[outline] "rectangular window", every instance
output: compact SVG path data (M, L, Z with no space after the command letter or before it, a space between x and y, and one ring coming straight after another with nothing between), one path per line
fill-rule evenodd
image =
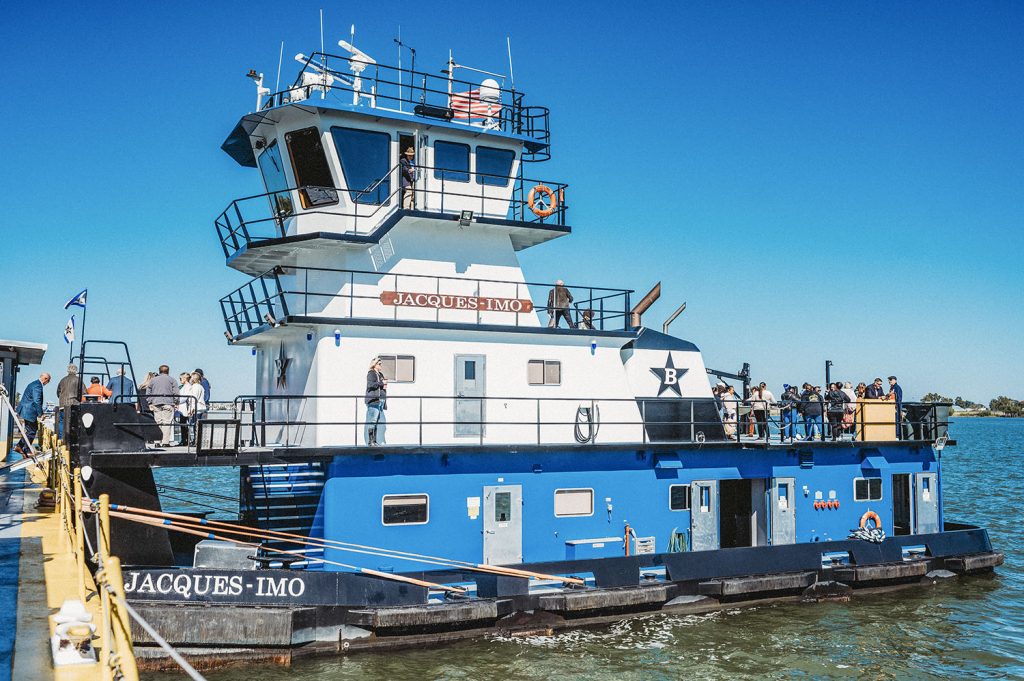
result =
M411 356L389 355L381 355L382 365L382 372L389 382L398 383L411 383L415 381L415 357Z
M670 510L675 511L690 510L690 498L691 494L689 485L671 485L669 490L670 504Z
M701 485L698 487L700 506L700 511L705 513L710 512L711 486Z
M441 141L435 141L434 146L434 177L438 179L445 179L446 181L469 182L470 156L470 146L463 144Z
M512 517L512 513L511 492L497 492L495 495L495 502L494 506L495 512L494 522L510 522Z
M528 385L560 385L561 381L561 370L559 361L545 360L530 360L528 363Z
M504 187L508 185L515 155L514 151L492 148L479 145L476 149L476 184Z
M262 174L267 192L271 193L270 202L275 217L280 218L290 216L293 212L292 199L288 192L288 184L284 169L279 147L275 139L258 157L258 164Z
M334 180L325 153L318 128L312 127L287 133L285 137L300 197L304 208L334 204L338 202L338 197L334 187Z
M593 515L593 500L594 494L593 489L556 489L554 495L554 509L556 517L577 517Z
M331 132L342 167L351 200L355 203L374 205L386 204L391 191L389 170L391 139L388 133L343 127L332 127Z
M423 524L428 523L428 512L429 500L427 494L412 494L410 495L389 495L383 497L382 508L382 521L384 525Z
M856 478L854 481L854 501L877 501L882 499L882 482L881 478Z

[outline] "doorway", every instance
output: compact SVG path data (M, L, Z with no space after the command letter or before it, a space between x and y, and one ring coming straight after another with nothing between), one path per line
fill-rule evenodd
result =
M720 548L748 547L752 545L753 534L752 527L754 518L753 489L751 480L742 479L738 480L721 480L719 484L720 514Z
M471 436L484 437L485 406L485 357L481 355L455 355L455 436Z
M893 513L893 535L911 535L911 474L892 474Z
M520 485L484 486L484 519L483 563L491 565L512 564L522 562L522 489Z

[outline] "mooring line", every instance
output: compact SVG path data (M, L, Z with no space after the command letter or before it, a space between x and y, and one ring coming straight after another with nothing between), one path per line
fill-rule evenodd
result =
M110 516L155 527L164 527L188 535L237 544L275 553L291 555L288 551L281 550L228 538L175 524L169 520L148 519L137 515L112 510ZM306 556L306 560L342 567L383 579L410 584L437 590L463 594L467 591L460 587L452 587L391 573L327 559Z
M200 519L185 515L152 510L111 503L110 508L144 515L178 520L195 525L217 527L236 534L254 536L266 539L293 539L308 545L335 548L345 551L413 561L498 575L556 581L584 586L585 581L579 578L548 574L514 568L474 563L441 557L312 537L305 537L295 534L206 519ZM98 502L86 498L85 503L93 504ZM293 555L298 552L284 552Z

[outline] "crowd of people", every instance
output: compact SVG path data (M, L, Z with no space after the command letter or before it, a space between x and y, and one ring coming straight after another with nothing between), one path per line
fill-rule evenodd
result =
M888 376L889 388L885 389L881 378L876 378L869 384L861 382L855 388L851 382L832 382L824 389L806 382L799 386L795 384L783 384L783 392L778 400L763 381L752 387L744 397L737 394L735 388L720 381L712 390L720 412L726 435L732 438L738 434L765 440L769 438L769 414L774 406L779 409L779 437L782 442L826 438L836 441L855 432L856 403L863 400L882 400L896 402L896 435L900 436L900 421L904 394L896 376ZM741 404L750 407L742 424L739 418Z
M210 399L210 384L201 368L180 373L176 379L170 375L169 365L161 365L156 372L150 371L138 385L126 375L123 367L119 368L105 385L98 376L91 376L87 388L78 376L78 366L72 363L68 365L68 374L58 383L58 434L63 438L64 410L78 402L112 402L116 404L131 404L147 413L151 413L161 429L161 438L155 444L165 446L194 444L197 422L206 416Z

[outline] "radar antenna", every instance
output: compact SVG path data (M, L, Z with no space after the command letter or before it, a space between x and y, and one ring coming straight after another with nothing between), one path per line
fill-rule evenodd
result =
M353 104L358 106L360 97L367 97L370 101L372 106L376 107L376 84L371 86L369 94L363 93L362 74L366 68L377 64L376 60L357 48L350 42L340 39L337 44L352 55L348 61L353 77L351 85L353 90Z

